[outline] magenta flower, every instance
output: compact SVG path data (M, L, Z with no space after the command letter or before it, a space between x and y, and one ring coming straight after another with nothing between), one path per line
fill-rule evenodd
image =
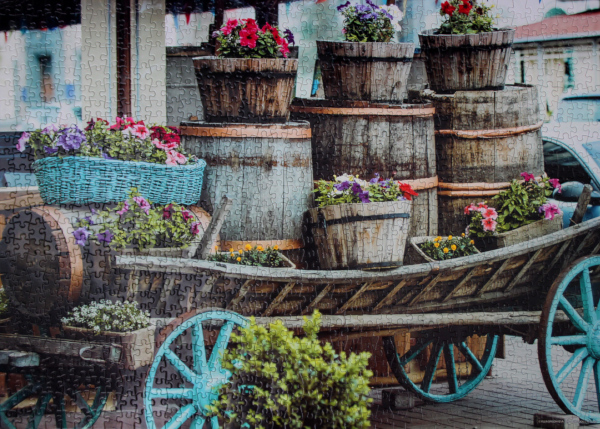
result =
M182 214L185 222L187 222L189 220L194 218L190 211L182 209Z
M469 206L465 207L464 212L465 215L470 215L472 211L477 211L478 209L478 208L475 204L471 203Z
M133 197L133 199L138 205L147 215L149 214L150 206L150 205L146 199L142 197Z
M125 201L122 209L116 212L117 214L121 216L125 214L129 209L130 207L127 201Z
M169 165L186 164L187 160L187 158L182 154L174 150L171 150L167 151L167 159L166 164Z
M193 222L190 227L190 230L193 235L195 235L199 234L201 230L200 227L200 223L198 222Z
M549 183L556 189L558 189L558 192L561 193L562 187L558 179L554 178L556 179L549 179Z
M172 204L170 204L164 208L163 211L163 218L166 219L170 219L172 215L171 211L172 207Z
M108 243L106 244L111 243L114 237L114 233L113 235L110 230L106 229L105 232L101 233L98 233L97 236L98 241Z
M488 209L483 209L480 211L484 219L491 219L495 220L498 218L498 214L496 210L493 208L486 208Z
M25 149L28 142L30 138L30 134L26 132L24 132L19 139L17 144L16 147L20 152L23 152Z
M495 231L497 223L496 221L490 218L485 218L482 220L483 230L486 231L491 231L491 232Z
M532 174L525 172L523 172L520 174L522 178L523 178L525 182L527 182L535 180L535 176Z
M477 205L477 208L480 212L483 209L487 209L488 207L485 203L481 202Z
M91 232L86 229L87 228L82 227L73 232L73 234L77 244L81 246L85 246L88 238L91 234Z
M545 220L553 220L556 215L558 215L562 214L562 212L558 207L558 206L552 203L546 203L539 207L538 212L540 213L544 213L544 216Z

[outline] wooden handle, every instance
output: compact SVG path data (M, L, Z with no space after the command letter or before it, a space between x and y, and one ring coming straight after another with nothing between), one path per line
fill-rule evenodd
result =
M211 244L216 241L224 221L230 210L234 201L224 194L219 205L205 232L199 247L199 259L207 259L207 258L211 251Z
M592 185L587 184L583 186L583 190L578 200L576 208L570 221L571 225L578 224L582 221L588 206L591 199L591 195L593 190Z

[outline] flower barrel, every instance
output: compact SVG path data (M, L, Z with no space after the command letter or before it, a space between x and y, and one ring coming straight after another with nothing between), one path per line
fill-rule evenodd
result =
M286 122L289 116L289 108L293 95L294 85L298 67L298 59L256 59L234 58L200 57L193 60L200 92L204 109L204 119L208 122L234 122L269 123Z
M118 202L126 199L132 187L136 187L142 195L154 203L166 204L173 202L187 205L194 204L200 200L204 171L206 164L202 159L185 165L174 166L144 162L122 161L91 157L74 156L61 158L51 157L36 160L33 165L41 196L46 204L81 204Z
M428 30L419 35L420 44L425 60L425 66L430 89L438 93L451 93L456 91L479 90L500 90L504 88L509 63L512 50L515 29L506 28L495 31L475 34L456 35L452 34L435 34L436 30Z
M401 266L403 262L407 237L409 230L412 200L386 202L346 204L333 205L309 210L312 231L318 254L321 269L334 269L351 268L358 269L391 268Z
M352 42L317 41L318 56L321 68L325 97L334 100L353 100L376 101L401 102L406 98L408 77L412 63L414 51L414 43Z

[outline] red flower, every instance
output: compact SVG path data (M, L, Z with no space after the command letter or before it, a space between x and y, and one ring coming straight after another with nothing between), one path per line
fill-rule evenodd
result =
M451 16L456 9L456 8L449 3L449 1L445 1L447 2L442 3L441 8L443 13L444 13Z
M478 207L471 203L469 206L465 207L464 212L465 215L470 215L471 213L471 211L477 211L478 209Z
M491 231L491 232L495 231L497 223L496 221L491 218L485 218L482 220L483 230L486 231Z
M485 203L481 202L477 205L477 208L481 210L482 209L487 209L488 207Z
M290 51L288 45L288 43L286 39L282 39L280 38L282 47L280 48L280 52L283 54L284 58L287 58L287 55Z
M467 15L469 14L472 8L473 7L469 1L470 0L463 0L463 4L459 5L459 13L461 13Z
M413 188L408 184L398 182L400 190L403 194L403 195L407 200L411 200L413 196L418 196L419 194L413 190Z
M191 219L194 219L194 216L189 211L182 208L182 213L183 217L186 222Z
M283 40L280 36L277 29L273 27L269 24L268 23L263 26L262 31L265 34L268 30L273 36L275 41L278 45L283 45Z
M482 208L481 213L484 219L489 219L495 220L498 218L498 214L496 210L493 208L486 208L488 209L483 209Z
M260 29L259 28L255 20L250 18L241 20L245 22L245 24L244 28L250 30L254 30L252 31L256 32Z
M256 48L256 43L258 39L257 30L245 28L240 32L240 45L245 46L251 49Z
M229 19L225 27L222 27L220 31L221 31L223 35L229 35L235 28L238 24L238 21L233 19Z

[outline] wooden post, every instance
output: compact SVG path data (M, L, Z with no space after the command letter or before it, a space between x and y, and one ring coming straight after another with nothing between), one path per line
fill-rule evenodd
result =
M211 245L215 240L220 231L224 221L230 210L233 203L233 200L226 195L224 195L221 200L220 205L215 212L213 217L205 232L199 247L197 255L198 255L199 259L207 259L208 256L211 250Z
M576 208L570 221L572 225L578 224L582 221L588 206L591 199L591 194L593 190L592 186L588 184L584 185L583 190L578 200Z

